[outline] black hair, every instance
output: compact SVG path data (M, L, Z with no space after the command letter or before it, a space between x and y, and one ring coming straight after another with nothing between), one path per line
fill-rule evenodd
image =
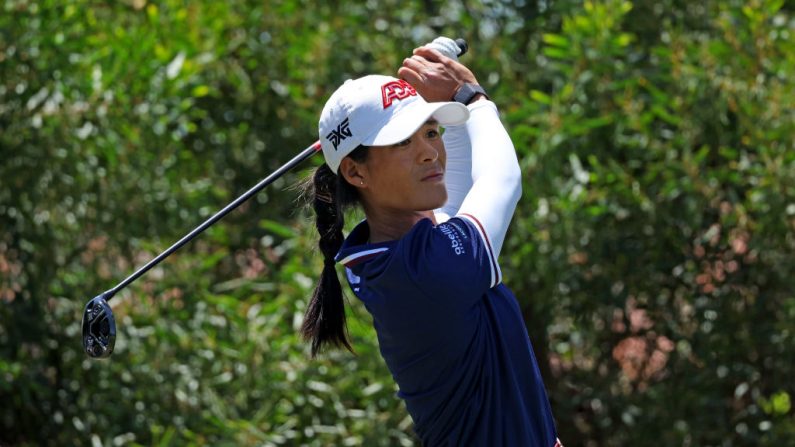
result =
M303 323L300 332L305 340L311 341L312 358L325 346L330 345L339 348L344 347L353 353L347 332L346 320L342 287L336 272L334 258L344 242L343 232L345 211L359 203L359 194L357 188L353 186L341 175L337 175L325 163L316 168L305 188L316 216L316 227L320 237L318 244L323 257L323 270L306 310ZM366 146L359 146L347 156L358 162L366 161L368 151Z

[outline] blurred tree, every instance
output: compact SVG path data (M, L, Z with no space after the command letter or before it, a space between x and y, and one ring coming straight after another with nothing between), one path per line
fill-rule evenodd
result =
M789 445L795 437L792 407L795 319L792 277L795 217L795 92L795 22L792 3L779 0L681 2L640 0L316 3L305 0L198 2L130 0L110 3L7 0L0 8L0 403L0 443L16 445L187 445L414 445L410 422L381 359L367 312L352 299L350 325L358 355L332 353L312 362L295 332L318 269L312 223L290 189L306 172L292 173L113 299L120 332L115 355L107 362L87 361L79 347L79 319L86 300L113 285L315 139L317 115L327 96L345 79L372 72L391 74L412 48L440 34L465 37L473 48L466 61L501 108L527 174L524 192L502 260L507 282L520 299L566 445Z
M582 9L565 15L560 31L542 34L544 74L551 79L530 93L518 111L510 114L528 172L525 200L509 250L516 278L526 278L517 295L530 298L527 309L532 338L550 349L550 364L555 380L554 404L564 439L594 445L769 445L792 442L792 413L770 411L769 395L790 396L793 385L779 374L793 361L791 255L793 244L793 141L792 83L782 74L792 69L792 18L782 11L783 2L725 2L663 7L637 2L643 10L633 13L633 2L585 2Z

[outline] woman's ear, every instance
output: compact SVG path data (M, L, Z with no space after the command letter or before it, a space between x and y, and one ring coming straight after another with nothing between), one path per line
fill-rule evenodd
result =
M363 163L360 163L355 161L349 157L347 157L342 160L338 169L338 173L350 184L358 188L365 188L367 184L366 182L367 176L367 170Z

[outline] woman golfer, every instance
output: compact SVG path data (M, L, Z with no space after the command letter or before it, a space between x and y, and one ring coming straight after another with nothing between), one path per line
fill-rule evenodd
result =
M319 131L325 162L313 174L313 203L325 267L306 313L302 334L311 341L314 356L323 345L350 346L346 332L342 291L334 263L343 263L349 285L373 317L382 355L399 388L398 396L404 400L424 446L529 446L552 447L558 444L552 413L517 301L502 281L498 258L516 203L521 195L521 175L512 143L501 122L495 105L487 97L468 68L429 47L421 47L403 63L396 78L374 75L346 82L329 99L320 116ZM367 217L345 239L342 234L344 209L358 203Z

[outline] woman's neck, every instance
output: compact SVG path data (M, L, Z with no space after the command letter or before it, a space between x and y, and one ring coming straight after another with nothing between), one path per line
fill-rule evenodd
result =
M365 209L365 213L369 228L370 234L370 243L375 243L399 239L404 235L409 232L416 223L424 218L429 218L436 224L435 218L432 211L411 211L387 209Z

